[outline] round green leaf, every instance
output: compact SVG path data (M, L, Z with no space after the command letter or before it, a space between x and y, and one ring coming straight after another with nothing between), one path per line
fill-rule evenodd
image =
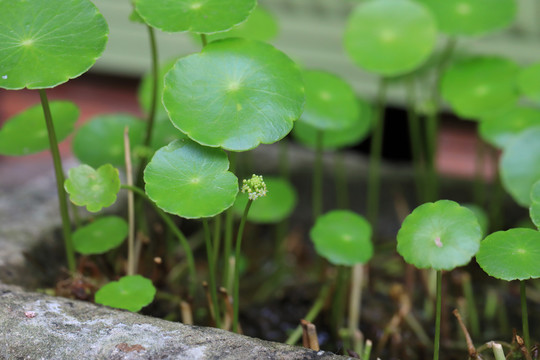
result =
M323 131L323 137L322 141L323 149L336 149L356 145L366 138L371 129L373 116L372 110L370 105L361 99L358 103L360 108L360 114L350 126L341 130L327 130ZM304 145L312 148L316 147L318 129L301 120L296 122L292 133L295 139Z
M351 266L357 264L367 263L373 255L373 246L371 240L372 231L371 226L363 217L353 212L346 210L335 210L318 217L315 224L310 231L310 238L314 243L317 253L335 265L344 265Z
M285 179L265 176L264 181L266 184L268 192L266 196L261 197L252 202L248 215L248 220L255 223L276 223L282 221L290 215L296 206L297 200L297 195L295 190L291 184ZM243 213L248 200L248 194L244 193L239 193L233 208L236 214L241 216Z
M393 76L403 74L412 71L426 61L434 48L436 42L437 32L436 23L432 15L426 8L419 4L408 0L369 0L358 5L352 13L348 21L345 32L345 48L353 60L360 66L370 71L386 76Z
M451 270L459 266L466 265L476 253L479 248L482 235L482 230L473 212L455 202L448 200L442 200L432 203L426 203L418 207L406 217L397 235L397 250L406 262L420 268L432 268L438 270Z
M178 139L186 138L186 135L181 132L173 126L168 117L162 117L155 118L154 124L150 146L154 153L160 148L167 145L171 142Z
M518 76L518 85L521 92L526 96L532 100L536 102L540 103L540 63L536 63L525 68L521 70Z
M503 152L500 162L500 173L502 182L504 187L512 196L517 203L528 208L531 203L530 192L533 185L540 177L540 126L529 129L516 136L514 140Z
M236 25L245 21L256 5L256 0L229 0L225 1L221 0L135 0L136 10L146 23L162 31L173 32L189 31L197 33L213 33L227 30Z
M499 231L491 234L484 239L476 256L476 259L478 263L486 273L493 277L507 281L516 280L523 280L540 277L540 268L538 265L538 260L540 256L540 232L530 229L516 228L505 231Z
M516 13L516 4L515 0L497 0L496 4L491 0L416 0L429 8L436 17L439 28L441 32L451 35L479 35L508 26L514 18Z
M497 112L514 106L518 98L516 87L517 76L519 68L515 63L507 59L492 57L475 57L459 61L450 66L444 73L441 82L441 94L444 99L449 102L453 109L459 116L467 118L477 118L491 115Z
M0 130L0 154L13 156L24 155L40 152L49 148L49 141L47 129L43 112L41 105L36 105L16 115L7 121ZM65 101L51 101L50 108L56 135L58 142L62 141L73 131L75 123L79 116L79 110L74 103Z
M76 230L73 234L73 244L76 251L84 255L97 254L102 254L121 245L128 234L128 224L124 219L116 216L108 216L99 219L91 223Z
M486 235L488 230L489 220L488 216L485 210L479 206L475 204L463 204L463 206L467 208L473 212L479 224L482 231L482 236Z
M67 192L70 196L71 201L78 206L86 206L87 210L91 212L99 212L103 207L107 207L113 204L116 200L116 196L120 188L119 171L110 164L103 165L96 170L88 165L83 164L69 170L68 177L65 182L64 186Z
M479 132L482 138L494 146L500 148L504 148L513 142L514 138L526 129L536 126L540 126L540 111L534 108L518 107L514 107L496 115L482 119L479 125Z
M73 139L72 148L73 152L80 161L95 167L108 163L110 163L115 166L122 166L125 164L124 153L124 130L127 125L129 129L130 145L132 150L143 143L145 126L144 122L131 115L123 114L114 114L112 115L101 115L92 119L80 127Z
M95 295L95 303L126 310L136 312L152 302L156 293L156 289L155 288L150 280L139 275L133 275L131 276L124 276L117 281L111 282L102 287Z
M536 227L540 229L540 180L533 185L531 192L531 197L530 216L532 221L535 225Z
M355 123L359 116L360 110L354 91L349 84L340 78L327 72L310 70L302 72L306 91L306 101L304 111L300 120L320 130L340 130L350 127Z
M207 37L208 42L214 41L219 39L237 37L261 41L268 42L275 38L278 32L278 25L276 19L270 12L258 5L252 12L246 21L238 25L227 31L209 35ZM197 42L201 43L201 37L197 34L192 34L194 38Z
M215 147L219 146L229 150L240 151L252 149L262 143L268 144L278 141L289 133L294 123L301 115L304 101L304 88L299 68L287 56L270 45L256 41L235 38L215 41L206 46L201 53L194 54L180 59L165 77L165 86L163 94L163 103L174 125L193 140L203 145Z
M187 139L173 141L167 146L162 148L156 152L144 171L144 178L146 185L146 193L164 211L186 218L192 218L211 217L218 214L233 205L238 191L238 180L234 174L228 171L229 165L227 156L223 150L205 147Z
M108 33L108 28L105 20L90 0L55 0L39 1L17 0L0 0L0 60L0 88L11 89L20 89L26 87L30 89L51 88L80 75L88 70L105 49Z

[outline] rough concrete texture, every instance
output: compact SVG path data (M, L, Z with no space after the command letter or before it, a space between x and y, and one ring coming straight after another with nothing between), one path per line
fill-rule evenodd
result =
M7 359L187 359L325 359L348 359L322 351L317 352L299 347L293 347L282 344L268 342L213 328L190 326L158 319L124 311L115 310L83 302L36 293L26 292L15 286L0 285L0 359Z

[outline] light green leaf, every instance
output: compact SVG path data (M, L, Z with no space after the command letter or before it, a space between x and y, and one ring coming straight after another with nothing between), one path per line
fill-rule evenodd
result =
M540 178L533 186L531 192L531 200L530 213L530 217L532 221L539 230L540 230Z
M146 185L146 193L164 211L186 218L194 218L211 217L218 214L233 205L238 191L238 180L234 174L228 171L229 163L227 156L223 150L219 149L204 147L188 139L182 139L173 142L167 146L162 148L156 152L144 171L144 178Z
M345 48L353 60L361 67L367 70L385 76L395 76L413 71L428 59L434 48L436 42L437 32L436 22L432 15L424 6L409 0L369 0L359 4L353 11L348 20L345 32Z
M500 162L500 173L503 186L512 196L516 202L522 206L527 207L531 204L530 192L533 185L540 177L540 128L538 126L527 130L516 136L514 141L504 149Z
M102 254L121 245L128 234L128 224L124 219L116 216L108 216L99 219L89 224L79 228L73 233L73 244L76 251L84 255L97 254Z
M301 116L304 100L304 88L299 68L287 56L270 45L255 41L235 38L215 41L206 46L201 53L190 55L179 60L165 77L165 86L163 94L163 102L174 125L193 140L203 145L223 148L234 151L243 151L251 149L262 143L268 144L278 141L290 132L294 122Z
M116 201L116 197L120 187L120 182L118 170L109 164L103 165L96 170L88 165L83 164L69 170L68 177L65 182L64 186L67 192L70 196L71 201L78 206L86 206L87 210L91 212L99 212L103 207L107 207L111 205Z
M256 0L229 0L225 1L221 0L135 0L136 10L146 23L162 31L173 32L189 31L197 33L213 33L227 30L234 26L245 21L256 5Z
M406 262L420 268L432 268L438 270L451 270L456 267L466 265L476 253L479 248L482 235L482 230L473 212L455 202L448 200L440 200L433 203L426 203L418 207L406 217L397 235L397 250Z
M482 138L494 146L500 148L504 148L512 143L518 135L529 128L536 126L540 126L540 110L534 108L520 107L514 107L495 115L482 119L479 124L479 132Z
M40 152L49 148L49 141L47 129L43 112L41 105L36 105L16 115L7 121L0 130L0 154L13 156L24 155ZM63 140L73 132L74 125L79 116L79 110L74 103L66 101L52 101L49 103L56 135L58 143Z
M108 27L104 18L90 0L55 0L39 1L17 0L0 0L0 88L11 89L20 89L24 88L35 89L50 88L65 82L80 75L88 70L105 49L108 33Z
M346 210L335 210L318 217L315 224L310 231L310 237L314 244L317 253L335 265L345 265L349 266L367 263L373 255L373 246L371 240L372 231L371 226L363 217L353 212Z
M540 63L535 63L521 70L518 77L518 85L521 92L523 94L530 99L540 104Z
M156 289L155 288L150 280L139 275L133 275L131 276L124 276L118 281L111 282L102 287L95 295L95 303L126 310L136 312L152 302L156 293Z
M499 231L491 234L482 241L480 248L476 257L477 262L487 274L496 278L508 281L515 280L523 280L540 277L540 268L538 265L538 260L540 256L540 232L530 229L515 228L507 231Z

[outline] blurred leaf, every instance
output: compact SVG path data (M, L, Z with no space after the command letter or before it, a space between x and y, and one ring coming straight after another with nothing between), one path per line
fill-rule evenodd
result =
M518 77L518 85L521 93L537 103L540 103L540 63L535 63L521 70Z
M530 213L530 217L532 221L539 230L540 230L540 180L533 185L531 192L531 200Z
M112 307L136 312L152 302L156 293L156 289L155 288L150 280L139 275L135 275L131 276L124 276L118 281L111 282L102 287L95 295L95 301L96 303Z
M498 148L504 148L512 143L516 137L524 131L535 126L540 126L540 110L534 108L518 107L514 107L510 109L494 116L488 117L481 120L479 126L479 133L483 139Z
M128 224L124 219L116 216L108 216L99 219L87 225L77 229L73 234L73 242L75 250L80 253L85 255L96 254L102 254L121 245L128 234Z

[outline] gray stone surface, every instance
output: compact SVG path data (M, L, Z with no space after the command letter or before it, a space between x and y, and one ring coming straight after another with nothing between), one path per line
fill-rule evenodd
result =
M322 351L317 352L302 348L264 341L213 328L190 326L99 306L84 302L23 291L16 286L0 285L0 359L184 359L188 360L203 359L348 359Z

